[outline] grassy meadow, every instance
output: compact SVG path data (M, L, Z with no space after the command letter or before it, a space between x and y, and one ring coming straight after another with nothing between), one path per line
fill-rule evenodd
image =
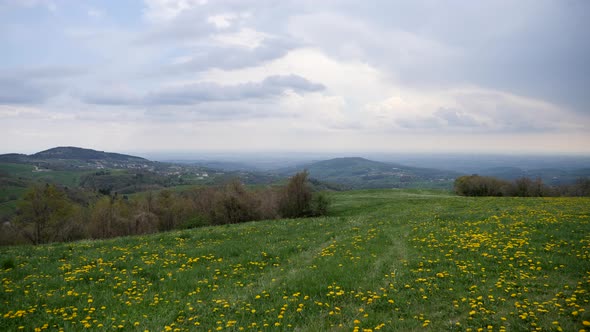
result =
M197 330L210 331L378 331L530 331L590 331L590 198L480 198L458 197L443 192L412 190L372 190L333 193L331 217L247 223L101 241L0 248L0 331L84 330L167 331Z

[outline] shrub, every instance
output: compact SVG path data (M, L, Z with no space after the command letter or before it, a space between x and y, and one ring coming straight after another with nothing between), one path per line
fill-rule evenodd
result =
M330 203L330 202L326 195L322 193L317 193L313 195L312 204L312 212L313 216L324 216L328 214L328 210Z
M538 197L554 195L559 191L545 186L540 178L534 180L524 177L515 180L512 183L492 177L481 176L477 175L463 176L456 179L454 185L454 190L458 195L471 196L508 196L531 197Z

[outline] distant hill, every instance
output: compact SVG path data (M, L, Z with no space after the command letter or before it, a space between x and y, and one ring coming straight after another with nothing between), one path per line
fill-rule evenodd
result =
M411 167L399 164L374 161L358 157L348 157L344 158L337 158L308 164L281 170L280 174L289 175L306 168L311 178L330 183L337 183L357 189L380 188L406 188L411 187L450 188L455 178L461 174L456 172L425 168Z
M123 154L106 152L76 147L58 147L39 152L29 156L29 158L36 159L60 159L83 160L98 160L121 161L125 161L144 162L148 161L147 159L135 156L127 155Z
M142 163L149 162L149 160L140 157L116 153L107 152L81 148L77 147L56 147L30 155L12 153L0 155L0 162L21 163L32 163L46 161L50 162L58 160L96 161L121 162L127 163L131 162L136 163Z
M8 154L1 154L0 157L0 162L14 163L18 163L28 157L28 156L24 154L10 153Z

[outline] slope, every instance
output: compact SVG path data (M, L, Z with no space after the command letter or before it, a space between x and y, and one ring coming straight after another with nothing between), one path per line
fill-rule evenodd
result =
M56 330L104 329L149 330L286 330L313 331L367 329L392 331L447 330L532 330L536 329L578 331L590 320L588 284L590 265L587 230L590 201L586 198L533 199L517 198L464 198L423 191L382 190L338 193L333 195L334 211L330 218L272 221L207 228L137 237L33 247L0 248L2 288L0 292L0 325L6 330L33 330L44 326Z

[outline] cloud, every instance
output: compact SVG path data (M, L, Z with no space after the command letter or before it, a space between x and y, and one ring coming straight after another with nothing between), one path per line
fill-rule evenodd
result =
M456 89L445 90L417 96L409 92L399 91L399 96L390 98L378 103L368 104L364 111L368 119L367 126L395 129L416 130L422 132L457 132L486 133L505 133L550 132L562 131L575 132L584 131L590 123L588 118L547 102L499 91L480 88L460 88Z
M184 105L215 101L232 101L254 99L260 99L276 97L282 95L285 91L290 90L296 93L316 92L325 89L323 85L311 82L299 76L293 75L285 76L271 76L266 78L260 82L252 82L226 86L208 82L168 88L155 92L149 93L145 99L145 103L154 105Z
M180 0L182 1L174 0L146 0L145 2L146 6L142 14L148 19L156 22L170 20L175 18L184 11L190 10L198 6L204 5L208 2L205 0Z
M442 4L428 0L404 1L378 1L371 5L359 1L265 0L148 0L122 5L115 1L101 3L98 11L93 11L95 4L74 2L64 7L61 1L25 0L0 0L0 40L0 104L3 129L27 127L32 132L49 129L29 124L32 116L53 120L52 125L67 118L68 126L101 135L99 128L116 128L119 140L159 142L162 147L176 142L219 139L216 146L241 148L255 131L258 135L254 143L262 149L269 144L290 149L296 145L302 149L321 141L325 148L343 149L351 147L393 149L396 141L410 150L419 139L423 147L450 137L467 147L477 139L498 149L512 138L530 142L546 134L545 143L558 136L561 148L588 151L588 147L567 137L588 137L590 101L586 90L590 83L590 41L584 33L590 29L589 3L582 1L564 3L547 0L469 2L450 0ZM14 141L15 130L3 132L0 141ZM160 136L153 133L163 122L167 126ZM299 141L301 136L314 137L304 145ZM35 112L15 110L20 107L35 108ZM57 12L48 11L52 4L60 5ZM213 124L211 131L203 131L203 124ZM273 139L278 135L290 138L283 141ZM144 136L131 140L130 133ZM225 144L222 137L234 137ZM97 141L112 139L103 135Z
M217 31L218 29L214 22L208 21L206 17L200 17L196 19L168 22L152 26L146 31L140 34L134 42L140 45L152 44L177 45L180 43L180 47L186 44L197 44L198 41Z
M86 103L100 105L136 105L141 104L142 96L131 88L120 84L111 86L106 85L91 92L74 92L73 95Z
M142 96L129 90L109 90L97 93L85 93L78 94L84 102L92 104L115 105L191 105L208 102L239 101L245 101L253 99L266 99L280 96L289 91L299 94L322 91L326 88L321 84L312 82L300 76L294 75L272 75L259 82L250 82L231 85L223 85L212 82L203 82L167 87L152 91Z
M269 61L280 58L288 53L288 51L296 47L293 41L275 38L270 38L261 42L259 46L251 48L247 47L223 44L209 45L204 48L195 50L191 52L184 57L184 61L168 65L162 68L159 72L167 75L182 74L193 72L202 72L207 70L216 69L231 70L257 66Z
M72 67L51 66L47 67L35 67L0 71L0 104L26 104L43 103L48 99L61 93L64 89L64 81L77 76L82 75L85 71Z
M56 94L56 89L48 85L31 81L19 79L10 79L0 78L0 104L19 104L40 103L52 96Z
M475 118L470 115L458 110L449 109L441 108L435 112L434 116L444 121L448 126L453 127L473 127L481 125Z
M483 130L488 130L487 125L479 121L474 117L466 112L454 109L440 108L430 116L417 117L413 118L410 117L400 118L395 121L400 127L407 129L425 129L438 130L451 129L455 130L460 129L472 129L480 131Z
M260 3L237 2L232 5L227 1L213 2L187 1L148 1L148 8L144 13L150 23L146 32L140 33L133 44L144 47L165 47L171 50L170 57L163 57L163 65L153 69L151 74L171 76L202 72L212 69L230 70L256 66L282 57L291 50L301 46L300 42L281 29L280 25L275 29L264 26L258 27L258 22L267 20L263 17L274 16L272 11L264 10L259 15L248 10L260 10Z
M589 113L590 102L585 87L589 85L590 67L586 64L590 54L590 40L581 32L590 29L590 21L585 13L590 11L590 3L583 1L567 4L550 1L524 1L520 2L500 1L467 4L463 1L448 1L444 5L425 1L382 1L379 6L368 6L361 2L346 2L340 6L324 5L315 10L289 17L288 26L291 34L320 49L327 55L347 61L359 59L387 74L390 80L408 87L424 89L470 85L506 91L563 105L582 113Z

